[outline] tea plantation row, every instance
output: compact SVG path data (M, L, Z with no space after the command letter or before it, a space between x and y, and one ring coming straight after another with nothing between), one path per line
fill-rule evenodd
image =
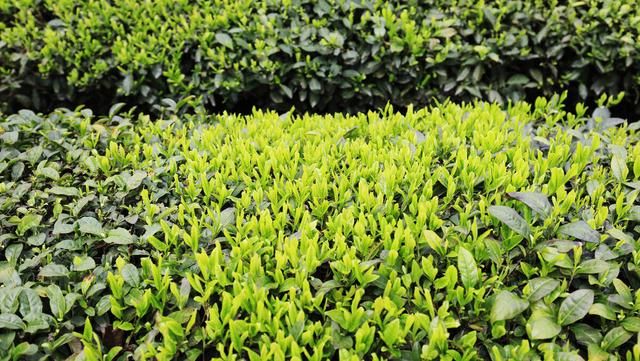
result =
M143 1L133 0L0 0L0 99L7 111L14 112L23 107L42 110L90 104L102 114L118 100L151 111L161 98L179 99L193 95L210 109L248 111L252 106L287 111L293 106L299 111L332 112L369 111L390 102L397 107L430 104L433 99L467 100L481 98L492 102L535 98L569 90L571 105L580 100L593 104L602 93L627 92L622 112L637 116L635 104L640 96L640 8L635 0L552 0L548 1L500 0L361 1L349 0L204 0L200 1L174 0Z
M503 107L482 103L466 105L447 104L398 114L391 109L359 115L297 116L257 111L248 116L198 114L153 119L113 110L109 116L95 117L90 110L58 110L46 116L26 111L0 119L0 235L3 259L0 263L0 354L3 360L123 360L127 359L314 360L394 360L640 360L640 251L640 148L638 126L610 117L606 109L565 111L559 98Z

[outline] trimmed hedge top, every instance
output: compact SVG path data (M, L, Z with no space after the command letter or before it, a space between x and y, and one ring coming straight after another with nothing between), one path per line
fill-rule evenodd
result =
M396 106L429 104L432 100L481 98L491 101L530 99L568 89L572 99L592 102L603 93L627 92L628 105L639 100L640 12L635 0L543 1L506 0L466 1L449 0L415 1L285 0L281 1L225 0L186 1L88 0L80 1L0 0L0 95L10 110L23 108L46 109L62 105L95 104L98 108L121 99L146 109L163 98L201 97L204 104L217 109L246 111L254 105L288 111L292 106L301 111L358 111L383 107L389 101Z
M247 117L193 115L153 121L142 115L135 120L113 108L110 117L95 118L90 111L59 110L45 117L26 111L0 119L0 240L4 253L0 275L0 354L6 359L63 359L71 355L87 360L160 359L300 359L510 360L640 359L640 250L640 146L638 129L610 116L604 107L587 117L583 108L567 114L558 98L529 105L520 102L506 109L484 103L465 105L450 104L398 114L387 108L384 113L298 117L258 111Z

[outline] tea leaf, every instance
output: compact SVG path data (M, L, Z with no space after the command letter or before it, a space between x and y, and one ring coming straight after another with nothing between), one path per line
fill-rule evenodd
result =
M545 316L532 316L532 318L528 321L527 326L527 331L531 339L536 340L547 339L552 338L556 336L561 332L561 328L552 318Z
M46 265L40 269L40 271L38 275L41 277L67 277L69 272L67 268L64 265L56 264L51 263Z
M492 323L499 321L512 319L521 313L529 307L529 302L520 298L513 293L508 291L501 291L496 297L491 310L491 314L490 318Z
M558 323L562 326L576 322L586 316L594 301L594 291L586 289L582 289L572 292L561 304L558 313Z
M0 311L3 313L15 313L18 308L18 298L21 292L21 287L14 287L10 288L4 287L0 289Z
M571 324L571 329L578 342L584 345L593 344L600 344L602 337L598 330L586 324L582 323L577 323L572 325Z
M461 280L466 289L470 289L476 286L479 281L479 276L478 272L477 265L473 256L470 252L463 247L459 247L458 252L458 269L460 274Z
M507 226L511 229L525 238L529 238L531 234L530 228L528 224L516 211L511 208L504 206L490 206L488 210L490 214L498 219Z
M581 240L586 242L597 243L600 241L600 234L591 228L586 222L582 221L578 221L572 223L561 226L558 230L559 234L570 236Z
M122 271L122 275L124 279L125 283L126 282L133 287L135 287L139 285L140 281L140 277L137 268L133 265L128 263L123 267Z
M18 235L22 235L26 233L27 231L32 229L36 227L41 224L42 217L41 215L33 214L29 213L23 217L18 226L18 227L17 231Z
M80 232L85 234L102 235L103 231L101 223L96 219L92 217L84 217L77 221L79 228Z
M26 288L21 291L19 299L20 305L20 313L25 317L34 315L38 315L42 314L43 306L39 296L37 292L31 289Z
M534 302L544 297L554 291L560 285L560 281L550 278L543 277L537 278L531 280L528 285L528 299L530 302Z
M135 242L134 238L127 229L121 228L111 229L107 234L107 236L104 240L105 243L123 245L127 245L131 244Z
M54 186L48 189L49 193L57 195L72 196L79 196L80 192L77 188L73 187L68 187Z
M219 32L215 36L216 40L221 44L228 48L232 49L233 47L233 43L232 39L228 34Z
M231 225L235 222L235 208L231 207L232 208L227 208L221 211L220 216L220 220L219 218L220 223L223 227Z
M0 329L22 330L26 328L26 325L17 315L13 314L4 313L0 315Z
M552 207L547 198L544 194L537 192L511 192L506 194L510 197L519 200L544 218L549 217L552 211Z
M609 269L609 264L605 261L597 259L590 259L581 263L578 268L577 272L581 274L596 274L604 272Z
M61 290L57 285L49 285L47 288L47 294L49 301L51 311L60 321L66 312L66 302Z
M635 333L640 333L640 317L635 317L631 316L633 317L628 317L624 319L621 323L624 329L630 332Z
M626 330L622 327L615 327L605 334L602 340L601 345L602 349L606 351L614 349L620 346L625 343L633 337L633 334Z
M75 271L85 271L93 269L96 267L95 261L90 257L86 256L81 256L83 257L76 256L73 260L73 265L72 270Z

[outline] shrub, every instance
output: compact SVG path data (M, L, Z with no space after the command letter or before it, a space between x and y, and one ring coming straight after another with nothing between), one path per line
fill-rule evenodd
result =
M250 116L192 114L153 121L141 114L135 119L114 107L108 117L94 117L89 110L59 110L45 117L26 111L0 120L0 240L4 250L0 294L0 354L9 359L56 359L83 355L86 360L169 359L365 359L603 359L637 360L640 355L639 226L640 146L638 129L610 116L605 108L597 108L591 118L580 105L573 114L564 111L560 98L502 107L485 103L466 105L447 104L398 114L391 109L359 115L302 116L256 111Z
M390 101L394 106L421 105L450 97L455 100L481 98L491 101L530 99L568 89L574 100L592 102L603 93L627 92L627 106L638 101L640 64L638 60L640 17L635 0L545 1L459 1L455 0L362 2L343 0L230 1L210 0L196 2L167 0L153 1L116 0L60 1L0 0L0 75L3 79L0 94L13 110L21 107L49 109L53 106L88 103L100 107L121 100L147 108L166 97L177 100L193 94L213 109L246 111L254 105L285 111L294 106L301 111L352 111L374 109Z

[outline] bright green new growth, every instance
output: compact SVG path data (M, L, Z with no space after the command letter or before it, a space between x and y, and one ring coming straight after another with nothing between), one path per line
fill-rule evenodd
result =
M0 238L5 252L0 281L0 353L12 359L81 355L87 360L170 359L375 359L474 360L606 359L609 354L628 361L640 359L639 235L640 145L637 127L587 115L582 107L571 115L556 98L503 108L485 103L470 105L447 104L398 114L391 109L354 116L300 116L259 112L246 116L196 114L155 120L143 115L133 119L125 113L96 119L89 111L59 111L43 117L26 111L0 119Z

